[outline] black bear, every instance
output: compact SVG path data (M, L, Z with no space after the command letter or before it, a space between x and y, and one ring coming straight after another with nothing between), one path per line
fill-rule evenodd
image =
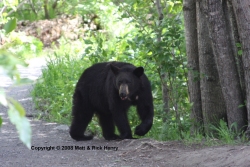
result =
M73 97L72 118L72 123L70 129L70 134L72 138L78 141L91 140L94 136L86 136L84 133L94 114L95 113L99 119L99 122L102 129L103 136L106 140L127 139L133 139L127 116L127 111L131 105L135 105L137 108L137 112L142 123L136 127L135 134L141 136L145 135L152 127L154 111L153 110L153 101L150 83L144 72L143 67L136 67L132 64L121 62L105 62L103 63L98 63L86 69L81 76L76 86ZM120 136L115 134L115 124L120 132Z

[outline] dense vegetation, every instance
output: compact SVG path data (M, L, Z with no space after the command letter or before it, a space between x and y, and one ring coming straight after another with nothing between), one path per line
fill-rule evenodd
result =
M61 37L58 41L59 45L53 42L50 47L49 58L47 64L47 68L43 70L42 75L35 85L32 94L36 107L45 112L41 116L50 121L54 121L66 124L70 124L71 118L72 96L75 85L80 75L87 67L98 62L109 61L120 61L129 62L138 66L143 66L147 75L151 81L155 111L154 126L146 136L161 140L177 140L184 139L189 140L194 137L198 140L203 139L203 131L198 131L190 137L190 129L192 122L190 118L191 106L189 100L187 80L187 60L185 52L185 45L182 6L182 1L174 0L165 0L158 4L148 0L141 1L131 0L126 0L121 2L118 0L88 0L83 2L78 0L68 1L47 1L33 0L22 5L14 12L9 8L11 21L6 24L16 24L11 20L29 20L34 21L44 19L51 19L55 18L59 15L65 14L75 16L80 15L86 21L91 20L95 16L94 22L99 27L97 31L89 30L85 32L84 37L76 40L71 40ZM12 39L4 45L4 49L9 49L12 53L17 54L22 57L26 57L28 53L32 55L37 55L46 52L41 42L37 38L25 37L21 38L16 32L11 32L7 37ZM211 126L215 133L205 137L216 137L224 140L229 143L233 140L236 134L228 128L225 122L221 120L219 127ZM134 107L129 111L129 118L132 129L139 123L137 117ZM100 136L100 129L96 117L89 126L89 130Z
M187 70L185 65L186 61L185 55L182 18L181 9L181 2L167 2L164 7L164 14L172 17L165 17L160 26L158 23L158 14L155 6L151 1L119 3L115 4L109 2L103 3L96 1L95 7L101 9L103 8L107 10L96 10L94 14L98 15L103 31L90 32L84 39L78 41L79 47L73 42L60 47L48 63L48 69L43 71L43 75L36 85L33 94L34 99L37 105L49 113L49 119L55 121L61 122L69 124L71 111L73 89L80 75L84 69L95 63L105 61L123 61L132 63L136 65L145 67L146 73L149 77L151 81L153 91L155 110L155 114L154 127L148 135L157 139L165 140L170 139L180 139L188 134L189 124L189 107L186 81ZM166 72L169 88L170 100L169 104L171 109L169 113L164 112L163 107L161 84L161 75ZM132 128L139 124L135 110L132 108L129 114ZM97 121L94 121L90 126L91 131L100 132ZM161 31L161 42L157 42L157 35Z

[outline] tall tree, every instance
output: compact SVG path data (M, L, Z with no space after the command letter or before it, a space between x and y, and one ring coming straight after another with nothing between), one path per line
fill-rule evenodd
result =
M194 105L192 105L191 118L194 122L191 131L193 133L199 129L203 123L201 100L201 92L199 88L200 87L199 72L199 66L198 47L197 32L196 11L196 0L184 0L183 3L184 20L185 24L185 29L186 47L186 51L188 63L188 86L190 102Z
M244 107L238 107L244 104L244 100L242 95L239 78L236 65L235 59L233 55L232 44L231 46L229 35L230 33L227 27L225 14L224 13L222 3L221 1L207 0L205 2L206 6L205 7L209 29L209 33L211 37L212 44L219 75L220 81L225 102L227 110L227 117L229 125L232 125L235 121L237 124L237 130L241 130L246 124L246 111Z
M232 2L234 10L236 17L237 22L239 29L240 40L242 45L242 49L243 53L242 56L244 68L246 88L246 105L248 112L248 127L247 132L249 139L250 137L250 1L248 0L232 0Z
M200 77L201 87L200 85L201 92L202 108L204 127L206 133L210 133L212 128L209 128L209 125L217 125L220 119L226 119L226 110L221 87L219 79L218 71L216 65L215 59L215 55L213 51L212 44L210 40L209 31L205 14L205 1L201 1L203 2L197 3L197 21L198 37L199 59Z
M45 19L50 19L48 7L48 0L44 0L44 7L43 5L44 9Z
M201 119L205 126L206 133L208 130L205 125L218 123L218 120L226 116L229 127L236 122L237 124L236 130L245 130L247 123L247 111L248 109L248 123L250 123L250 45L250 19L250 14L249 10L250 2L249 0L232 0L233 7L232 9L231 1L221 0L223 1L205 0L201 0L197 1L193 0L184 0L183 5L185 26L186 42L189 72L189 82L190 100L193 104L192 116L196 117L195 120ZM194 76L191 72L195 66L200 75L200 85L192 83ZM237 54L236 42L240 42L242 45L242 49L243 53L242 60ZM202 115L195 115L194 107L199 105L202 109ZM200 90L202 106L198 100L194 100ZM244 106L245 94L247 99L247 109ZM197 6L196 14L195 15L194 6L195 2ZM193 50L198 47L198 54ZM250 126L248 126L248 132L250 132ZM243 70L245 74L241 74ZM192 93L196 91L196 95ZM197 30L195 27L197 24ZM197 38L195 35L197 32ZM194 67L194 62L196 63Z
M167 83L166 79L167 81L167 75L165 71L164 73L160 75L162 87L162 94L163 104L164 102L163 106L163 110L168 116L169 112L169 95ZM162 21L164 17L162 10L162 8L160 0L156 0L155 4L157 9L158 15L158 19L159 23L158 26L160 27L160 26L162 23ZM158 44L161 42L162 32L162 28L158 28L157 36L157 40ZM165 117L163 120L164 121L166 121Z

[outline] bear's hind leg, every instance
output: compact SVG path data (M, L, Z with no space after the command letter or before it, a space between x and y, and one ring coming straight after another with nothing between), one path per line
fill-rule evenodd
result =
M93 139L93 136L85 136L84 133L90 121L91 121L94 114L94 113L89 104L87 99L82 97L81 92L76 90L73 97L73 101L72 116L73 118L70 129L70 136L74 139L78 141L82 141L89 140Z
M103 137L107 140L114 140L119 139L119 136L114 133L115 132L115 128L112 116L112 114L106 114L100 113L102 114L98 114L99 121L101 128L102 126Z

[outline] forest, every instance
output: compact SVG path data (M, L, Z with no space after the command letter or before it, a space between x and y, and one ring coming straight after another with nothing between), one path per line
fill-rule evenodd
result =
M84 1L76 0L3 0L0 4L0 68L17 83L31 83L26 79L20 79L17 68L17 63L27 67L25 60L41 56L47 57L47 67L43 70L40 78L33 83L32 98L36 108L42 111L37 119L69 125L71 120L72 97L77 81L84 70L97 62L116 61L128 62L138 66L142 66L151 83L154 105L154 125L146 137L162 141L171 140L184 140L188 142L199 142L203 140L218 139L224 143L247 142L250 137L250 28L250 2L246 0L224 0L220 1L206 0L146 0L142 1L132 0L88 0ZM21 139L26 145L30 140L30 131L22 129L30 129L23 107L16 101L5 95L4 90L0 87L0 104L9 107L9 116L12 123L16 125ZM87 129L100 138L102 132L95 117ZM133 130L139 122L134 107L129 112L130 125ZM0 117L0 126L2 121Z

